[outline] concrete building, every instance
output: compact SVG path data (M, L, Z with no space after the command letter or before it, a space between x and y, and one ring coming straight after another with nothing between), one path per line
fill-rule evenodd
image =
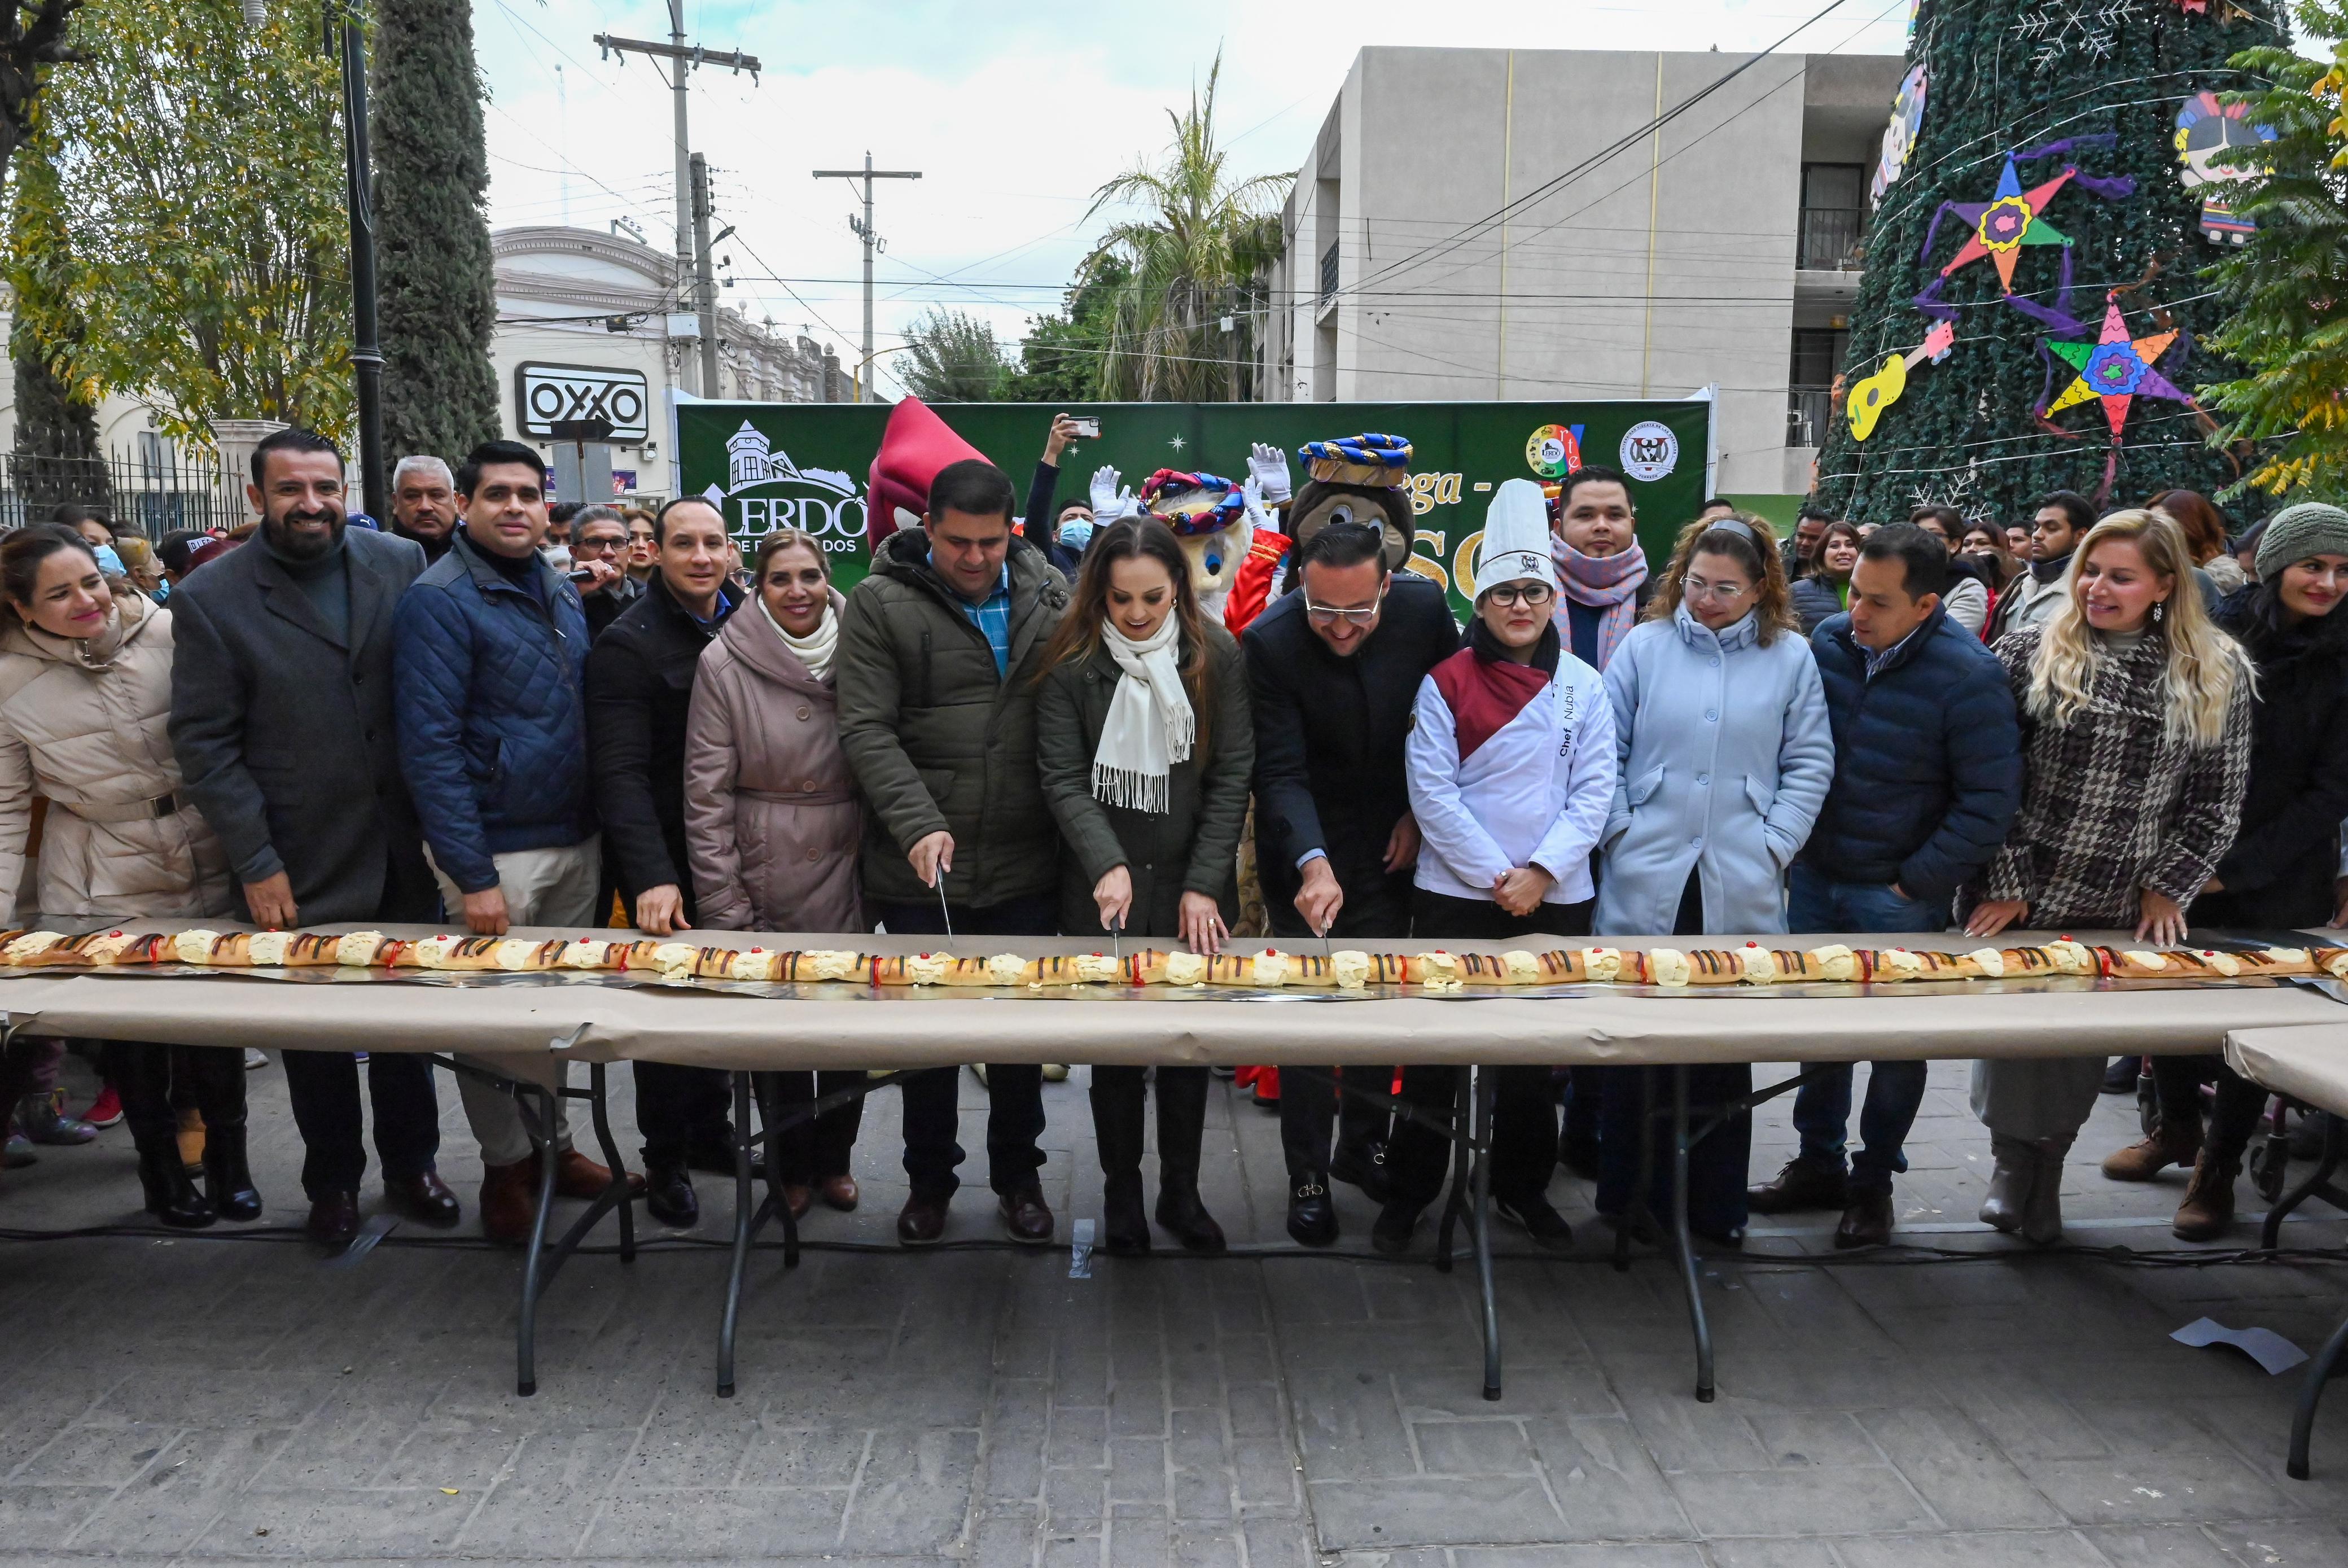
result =
M600 413L617 426L611 456L614 493L660 499L675 493L664 413L672 388L721 398L788 402L845 401L853 397L835 353L805 335L791 335L722 304L718 313L719 387L704 395L699 384L698 325L675 283L675 258L623 232L554 226L502 229L493 233L499 322L493 347L508 434L554 452L546 425L552 419Z
M1261 349L1261 395L1272 400L1680 397L1716 388L1717 490L1763 497L1805 492L1859 273L1867 181L1904 65L1898 56L1771 56L1690 105L1741 61L1724 54L1374 47L1359 51L1282 215L1286 244L1272 282L1273 315Z

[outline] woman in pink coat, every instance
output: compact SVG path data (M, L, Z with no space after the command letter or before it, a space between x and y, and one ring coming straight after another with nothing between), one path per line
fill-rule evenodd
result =
M830 587L829 565L818 542L804 532L783 531L767 535L752 565L755 595L703 653L689 713L685 760L685 810L688 853L703 928L834 934L868 932L858 871L861 809L838 738L832 665L843 597ZM850 1211L859 1201L849 1158L861 1119L860 1099L788 1130L781 1140L784 1194L795 1214L806 1212L818 1188L831 1207ZM794 1107L864 1081L862 1071L760 1075L761 1109L769 1125Z

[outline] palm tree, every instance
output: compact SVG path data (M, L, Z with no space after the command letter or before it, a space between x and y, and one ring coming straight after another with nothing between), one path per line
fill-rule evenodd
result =
M1111 260L1125 264L1129 274L1116 286L1100 372L1101 396L1114 399L1233 401L1248 397L1254 334L1251 315L1263 309L1262 279L1282 248L1279 207L1294 176L1284 172L1229 181L1226 152L1215 144L1213 120L1220 53L1202 97L1194 91L1187 113L1168 112L1175 136L1161 162L1121 174L1097 190L1087 218L1111 205L1146 209L1148 215L1112 225L1087 257L1079 276Z
M926 403L999 401L1009 368L991 326L962 312L933 308L906 331L912 366L901 374L907 389Z

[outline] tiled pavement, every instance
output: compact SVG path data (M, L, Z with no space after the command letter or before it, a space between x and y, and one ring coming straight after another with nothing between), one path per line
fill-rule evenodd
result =
M1097 1260L1090 1278L1070 1278L1067 1251L814 1252L788 1276L773 1253L754 1265L736 1400L712 1398L712 1359L725 1254L716 1248L574 1261L547 1298L538 1397L512 1396L513 1254L386 1244L354 1268L327 1268L301 1243L98 1239L0 1244L0 1561L731 1561L1066 1565L1754 1568L1954 1568L1975 1564L2262 1568L2348 1563L2348 1390L2320 1425L2314 1481L2287 1481L2280 1460L2296 1381L2164 1336L2196 1315L2271 1326L2311 1349L2348 1305L2348 1269L2313 1265L2127 1266L2092 1255L2023 1256L1971 1224L1987 1161L1957 1064L1937 1066L1900 1203L1915 1241L2001 1254L1976 1262L1816 1262L1830 1215L1759 1230L1746 1257L1707 1262L1703 1284L1721 1348L1720 1400L1698 1405L1679 1286L1660 1259L1612 1273L1581 1183L1560 1176L1556 1197L1585 1235L1585 1257L1500 1265L1507 1398L1482 1401L1471 1278L1412 1265L1288 1255L1226 1262ZM0 1225L51 1228L122 1221L137 1189L120 1130L0 1180ZM1210 1131L1209 1201L1235 1239L1284 1243L1275 1125L1220 1084ZM2133 1106L2106 1099L2071 1169L2069 1209L2084 1243L2160 1249L2179 1183L2133 1191L2103 1182L2091 1161L2132 1134ZM810 1220L810 1238L880 1242L901 1199L894 1094L875 1096L859 1155L864 1209ZM1048 1193L1063 1219L1098 1212L1081 1074L1049 1089ZM276 1223L295 1218L295 1145L275 1068L253 1075L259 1176ZM479 1165L444 1085L445 1170L470 1204ZM1782 1101L1764 1110L1754 1163L1765 1172L1789 1150ZM981 1190L958 1201L955 1238L997 1235ZM725 1235L728 1191L703 1177L705 1241ZM1347 1246L1364 1243L1372 1210L1341 1188ZM2336 1247L2343 1225L2321 1209L2295 1235ZM981 1146L977 1090L964 1077L966 1143Z

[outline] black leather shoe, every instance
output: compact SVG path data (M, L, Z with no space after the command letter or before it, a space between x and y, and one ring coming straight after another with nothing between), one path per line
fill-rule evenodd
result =
M166 1227L192 1230L209 1227L217 1221L217 1212L191 1181L179 1157L175 1141L167 1137L149 1149L140 1150L139 1172L145 1209Z
M692 1140L688 1144L685 1164L687 1170L727 1177L735 1176L736 1171L733 1128L729 1122L716 1137ZM754 1174L758 1161L757 1151L753 1150Z
M432 1170L412 1177L385 1179L384 1188L386 1202L406 1216L434 1228L451 1228L462 1220L461 1205L456 1195Z
M1161 1176L1160 1193L1154 1212L1157 1223L1173 1235L1186 1251L1204 1254L1220 1254L1227 1251L1228 1242L1220 1225L1205 1208L1193 1182L1169 1182Z
M645 1205L650 1216L664 1226L680 1229L692 1228L698 1221L697 1198L685 1165L648 1162L645 1173Z
M1109 1254L1120 1256L1146 1255L1152 1249L1148 1221L1143 1200L1141 1179L1138 1172L1108 1179L1104 1187L1102 1231L1102 1246Z
M355 1237L361 1225L356 1191L339 1191L314 1201L304 1225L305 1233L311 1240L336 1248L346 1247Z
M1559 1253L1570 1252L1572 1245L1572 1234L1569 1223L1545 1198L1537 1196L1518 1203L1495 1196L1491 1201L1492 1209L1501 1219L1524 1230L1534 1243L1545 1251Z
M1329 1177L1353 1184L1375 1201L1385 1202L1387 1194L1390 1171L1387 1142L1374 1136L1354 1146L1340 1145L1334 1153Z
M1847 1174L1840 1165L1799 1155L1786 1163L1772 1181L1748 1189L1748 1207L1753 1213L1774 1214L1804 1211L1837 1211L1850 1202Z
M944 1233L950 1195L928 1195L917 1191L909 1196L897 1220L897 1236L901 1245L919 1246L935 1244Z
M2115 1057L2108 1065L2100 1087L2100 1093L2118 1095L2137 1092L2143 1059L2139 1057Z
M1338 1222L1325 1178L1316 1174L1303 1179L1292 1190L1286 1225L1289 1234L1301 1245L1317 1247L1331 1245L1339 1236Z
M1890 1242L1893 1222L1891 1194L1889 1189L1875 1191L1854 1191L1838 1224L1833 1240L1837 1249L1845 1250L1884 1245Z
M1031 1183L1012 1192L1001 1195L998 1201L998 1211L1006 1233L1013 1241L1025 1244L1038 1245L1049 1243L1053 1238L1054 1218L1044 1199L1039 1186Z
M1371 1240L1374 1249L1381 1253L1397 1254L1408 1250L1421 1211L1420 1207L1402 1202L1390 1202L1384 1206L1372 1228Z
M242 1125L208 1127L203 1161L206 1198L220 1216L237 1222L260 1219L263 1206L249 1171L247 1158L247 1128Z

